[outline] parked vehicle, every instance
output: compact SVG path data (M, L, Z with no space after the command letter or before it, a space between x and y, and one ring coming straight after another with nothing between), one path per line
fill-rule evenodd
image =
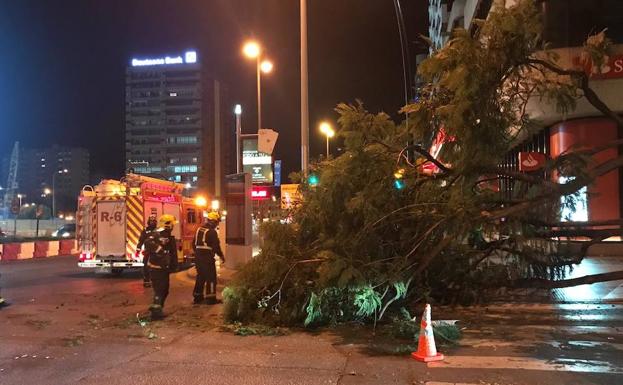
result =
M123 269L135 269L143 267L141 252L136 252L139 237L151 215L158 217L164 214L172 214L179 222L174 226L173 234L177 240L179 266L187 263L193 258L192 239L203 217L205 208L198 204L192 199L182 195L185 185L135 174L129 174L121 180L104 180L95 187L84 186L78 201L77 224L77 241L80 252L78 265L83 268L90 268L100 272L121 273ZM205 203L205 199L197 201Z

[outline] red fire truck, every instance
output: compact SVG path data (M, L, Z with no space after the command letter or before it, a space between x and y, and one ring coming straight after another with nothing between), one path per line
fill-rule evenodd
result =
M178 262L185 265L192 257L192 240L204 214L205 199L194 200L183 196L184 185L135 174L129 174L120 180L104 180L94 187L86 186L82 189L78 202L76 238L80 252L78 265L83 268L90 268L100 272L119 274L126 268L142 268L142 254L135 251L141 232L145 227L150 215L158 217L163 214L172 214L178 221L173 230L173 234L178 241Z

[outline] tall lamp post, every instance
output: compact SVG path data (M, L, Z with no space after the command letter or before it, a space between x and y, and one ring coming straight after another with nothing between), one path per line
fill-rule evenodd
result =
M245 56L250 59L256 59L257 91L257 106L258 110L257 114L258 124L258 131L262 128L261 117L261 73L270 73L273 69L273 63L263 57L263 53L260 44L254 41L248 41L243 46L242 50Z
M328 159L330 154L329 141L329 139L333 137L335 134L335 132L330 123L329 123L325 121L320 123L319 128L322 133L326 136L326 158Z
M55 187L56 176L60 174L66 174L69 172L67 168L62 170L58 170L57 172L53 173L52 180L52 192L51 190L52 198L52 217L56 219L56 206L55 202L56 196L56 185Z
M241 160L241 120L242 108L240 104L236 104L234 110L236 126L236 172L240 174L241 166L240 167Z

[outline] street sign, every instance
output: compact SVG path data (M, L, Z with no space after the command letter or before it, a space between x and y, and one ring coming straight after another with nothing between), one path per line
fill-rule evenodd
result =
M274 186L280 187L281 183L281 171L282 161L280 160L275 160L274 163L274 170L273 174L274 178Z
M258 151L262 153L272 154L275 144L279 134L275 131L271 129L258 129Z
M17 198L13 198L11 206L11 212L15 215L19 214L20 210L19 201Z
M36 219L40 219L43 216L44 212L44 206L42 205L38 205L36 209Z

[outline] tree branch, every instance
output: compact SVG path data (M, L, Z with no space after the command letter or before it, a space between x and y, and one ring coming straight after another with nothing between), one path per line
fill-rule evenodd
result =
M623 120L605 104L593 89L589 85L589 76L582 70L565 70L552 63L545 60L533 58L528 58L527 62L530 64L534 64L539 65L559 75L563 75L570 76L579 81L579 86L582 90L587 101L603 114L614 121L618 126L619 128L623 128Z
M610 281L623 280L623 271L617 271L613 272L589 275L571 279L555 281L544 279L523 279L515 280L510 282L510 287L517 288L526 288L549 289L570 287L579 285L590 284L598 282L606 282Z
M402 152L409 150L414 150L418 153L436 166L445 173L448 173L452 170L446 166L433 157L431 154L419 145L412 145L405 147Z

